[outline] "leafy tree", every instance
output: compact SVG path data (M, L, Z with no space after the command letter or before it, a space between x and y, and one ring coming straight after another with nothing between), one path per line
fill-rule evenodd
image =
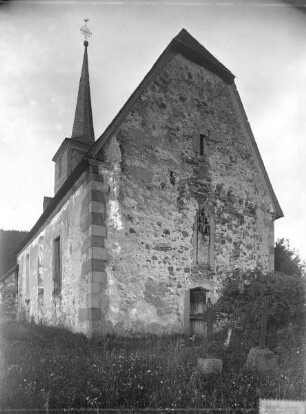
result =
M220 320L226 320L233 323L237 326L241 327L247 332L251 332L259 328L260 324L261 316L259 312L264 296L269 295L271 299L271 306L275 311L273 316L269 317L269 325L276 329L281 328L285 328L290 325L298 329L303 329L305 324L306 309L305 304L305 279L296 275L288 275L277 273L263 274L261 270L257 269L256 270L243 272L239 270L232 272L226 277L221 294L217 303L217 311Z
M298 253L290 247L289 240L282 238L276 241L275 250L275 271L278 272L283 273L287 275L296 275L300 276L304 275L306 263L300 257Z

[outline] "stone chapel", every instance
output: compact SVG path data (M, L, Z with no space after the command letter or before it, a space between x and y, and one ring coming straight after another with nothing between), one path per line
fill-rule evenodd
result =
M60 325L87 335L114 333L124 335L132 333L204 333L200 315L208 298L215 302L225 274L235 268L248 269L259 267L266 272L274 270L274 221L283 215L267 174L234 82L234 75L184 29L167 46L143 80L102 135L95 141L92 113L88 65L88 42L84 41L84 55L71 138L65 138L53 158L55 164L54 197L45 197L43 213L20 246L17 258L18 268L18 316L52 325Z

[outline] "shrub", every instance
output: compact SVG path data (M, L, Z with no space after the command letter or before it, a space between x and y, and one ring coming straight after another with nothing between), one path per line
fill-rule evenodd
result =
M295 328L300 329L305 327L305 279L299 276L281 274L277 273L273 274L264 274L259 270L243 272L239 270L236 270L226 277L220 297L217 303L217 312L219 319L225 318L227 320L233 322L248 332L257 328L260 326L261 315L258 310L262 304L264 296L270 295L270 306L274 311L274 315L269 317L269 326L274 329L285 328L290 325Z
M302 259L297 251L291 248L290 244L288 239L281 238L277 240L275 246L275 271L278 272L283 273L287 275L296 275L300 276L305 275L305 271L306 263Z

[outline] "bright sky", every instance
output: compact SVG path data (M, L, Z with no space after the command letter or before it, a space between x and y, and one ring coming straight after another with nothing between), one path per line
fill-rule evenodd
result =
M169 0L83 2L69 1L11 2L0 6L0 63L0 170L1 184L0 229L30 230L42 213L43 196L53 196L53 180L54 168L52 159L64 138L71 136L77 92L83 53L82 37L79 30L85 17L90 19L88 24L93 34L89 44L89 65L95 134L97 139L120 109L170 41L184 27L236 76L236 83L272 185L286 217L276 221L276 237L289 238L292 247L298 249L302 257L306 259L306 182L305 165L306 159L305 122L306 96L306 8L302 11L279 1L242 0L204 1Z

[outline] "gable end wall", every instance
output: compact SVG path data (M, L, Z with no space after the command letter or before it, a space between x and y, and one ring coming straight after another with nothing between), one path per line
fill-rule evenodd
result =
M120 333L132 331L169 332L186 332L187 309L186 298L190 289L199 286L209 290L208 295L215 301L221 281L227 271L235 268L252 269L257 266L266 271L272 270L274 237L273 232L273 203L252 152L251 143L246 135L229 86L218 77L180 55L176 55L140 97L117 132L105 147L102 157L113 164L113 172L106 173L100 169L110 187L106 215L108 261L105 269L108 283L105 293L109 302L104 314L111 330ZM213 268L194 266L194 234L195 218L199 207L205 207L213 217L215 225ZM195 150L195 136L205 134L205 150L202 158Z

